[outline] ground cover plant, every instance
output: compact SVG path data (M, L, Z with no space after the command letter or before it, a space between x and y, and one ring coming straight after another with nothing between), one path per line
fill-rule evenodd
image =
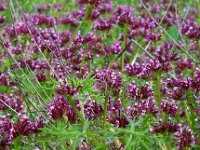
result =
M146 150L186 150L200 149L200 60L200 0L192 0L99 0L0 0L0 137L0 149L5 150L13 149L56 150L66 149L73 150L107 149L112 150Z

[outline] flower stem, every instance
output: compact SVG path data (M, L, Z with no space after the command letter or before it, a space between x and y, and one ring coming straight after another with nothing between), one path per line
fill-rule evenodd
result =
M103 119L103 127L106 128L106 124L107 110L108 101L109 99L110 90L109 87L106 91L105 99L104 106Z
M118 137L114 137L114 142L119 150L121 148L121 144L122 144L119 139ZM116 131L112 128L108 129L113 133Z
M156 100L158 105L160 106L161 102L161 91L160 93L161 87L161 80L160 82L161 78L160 80L161 74L161 73L159 70L156 75L155 88L155 98Z
M81 123L84 123L84 118L78 109L74 101L74 99L73 101L71 96L69 96L67 97L69 102L72 106L75 112L80 119Z
M125 57L125 53L122 53L121 60L121 65L122 77L123 79L124 73L123 75L124 69L124 65L125 67L124 63ZM125 25L124 34L123 49L126 49L126 42L128 27L126 26ZM122 87L121 91L122 89L121 94L122 103L124 106L125 100L124 102L125 93L125 89L123 85Z
M190 120L190 116L188 110L189 112L186 102L184 102L184 110L187 122L191 129L192 127L192 121Z
M126 43L127 33L128 28L127 27L127 25L124 30L125 30L124 33L124 38L123 45L123 49L127 48L126 47ZM121 57L121 64L122 74L124 69L124 64L125 54L124 52Z

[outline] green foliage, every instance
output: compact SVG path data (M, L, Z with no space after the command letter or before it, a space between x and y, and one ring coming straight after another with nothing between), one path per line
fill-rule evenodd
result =
M167 31L170 36L177 41L183 40L182 39L182 38L179 32L179 30L177 26L174 25L170 27L169 28ZM170 40L171 42L171 40L167 35L166 40Z
M97 130L98 126L95 122L85 120L85 121L82 127L80 124L70 124L66 118L59 120L55 121L51 124L48 125L42 129L40 133L33 135L28 139L25 136L24 140L28 145L26 146L30 147L32 142L28 142L29 139L34 140L35 145L44 149L50 149L52 146L56 149L71 149L75 150L78 146L80 148L82 142L93 143L94 149L97 150L109 148L108 149L114 148L112 144L116 143L120 144L118 140L123 141L126 150L127 149L150 150L156 149L157 150L161 149L161 147L166 141L164 137L158 136L152 136L149 130L150 123L151 122L147 121L149 117L147 115L146 119L138 121L130 120L130 125L126 128L117 128L109 124L108 130ZM67 147L67 143L71 145L71 147ZM33 139L37 139L36 141Z
M79 125L78 121L73 124L69 122L67 117L64 114L62 119L56 120L52 120L43 128L37 133L26 136L20 136L14 139L11 149L15 150L22 149L42 149L47 150L52 149L75 150L79 148L85 143L91 146L91 149L99 150L110 149L119 149L123 142L124 149L131 150L164 150L171 149L177 144L174 142L174 138L170 133L158 134L154 135L150 130L154 124L158 123L159 118L149 115L138 117L134 120L131 120L124 114L129 123L128 127L117 127L107 122L106 117L101 116L94 120L88 120L83 117L83 121ZM45 110L47 104L53 99L55 92L59 87L58 81L50 75L50 70L46 70L45 74L49 80L40 82L35 79L38 72L31 70L26 64L24 68L15 68L11 67L20 59L23 59L22 55L20 54L11 58L7 56L0 66L0 72L2 72L8 68L8 75L13 81L17 81L18 85L17 87L23 96L27 116L34 120L35 116L37 115L37 111L41 111ZM125 102L123 109L132 104L134 100L131 100L125 97L125 90L128 84L134 81L139 88L147 82L150 81L155 96L154 97L157 102L158 106L160 106L160 102L163 97L161 93L161 77L167 78L174 74L175 74L173 68L169 74L163 74L159 70L147 78L140 78L136 76L126 76L123 71L124 67L124 63L122 68L123 86L118 95L114 95L114 92L97 90L95 87L99 80L97 79L90 73L83 79L75 77L75 72L66 77L67 84L76 87L82 86L79 90L79 94L74 96L70 96L71 99L66 99L69 101L79 100L82 113L84 113L83 106L84 103L91 99L100 104L106 110L108 104L109 96L112 95L114 99L121 98L123 103ZM49 3L54 4L61 3L63 6L65 11L72 12L75 6L75 1L71 0L67 2L64 0L29 0L20 0L19 4L25 12L35 12L35 6L40 3L42 5ZM183 124L186 122L190 125L192 129L196 129L200 126L193 123L196 116L188 106L195 103L192 91L188 90L184 98L188 99L188 102L180 102L185 112L186 118L179 121ZM126 36L127 29L119 25L115 25L109 32L103 32L102 37L104 46L110 45L119 38L120 33ZM163 36L161 41L152 43L152 48L154 48L165 40L173 42L173 40L177 41L185 41L188 45L190 41L181 36L178 26L174 25L165 30L167 31L168 35ZM74 39L78 30L81 30L84 36L91 30L93 25L91 21L83 20L88 17L85 17L78 27L71 27L67 25L60 26L56 31L61 31L69 29L73 31L72 40ZM121 57L117 58L113 53L109 56L100 56L94 60L90 60L91 65L89 69L93 70L97 68L102 69L103 66L115 61L120 61ZM141 43L141 48L133 44L134 53L125 52L126 55L134 64L138 58L143 56L145 51L146 41L143 39L138 39L139 43ZM133 0L117 0L112 2L114 6L122 5L137 6L139 1ZM24 45L31 39L29 36L19 37L11 40L14 44L16 39L20 44ZM10 93L17 89L11 89L11 87L0 85L0 93ZM47 15L57 17L63 16L63 12L56 12L52 7ZM12 23L11 13L8 9L1 14L7 17L8 23ZM33 59L43 60L44 56L41 53L33 55ZM182 74L184 74L193 76L193 71L189 69L185 69ZM44 55L46 60L50 61L51 57L47 51L43 51ZM186 56L185 52L177 50L177 48L173 48L174 51ZM21 20L23 18L18 9L15 9L16 13ZM160 114L163 120L167 121L168 117L166 114ZM110 18L109 14L102 14L103 18ZM121 39L121 45L126 45L126 41ZM12 117L15 122L17 121L17 116L16 114ZM136 16L142 10L135 9ZM94 31L95 34L101 35L101 31ZM86 60L84 58L81 65L85 65ZM84 50L88 48L86 45L81 46ZM200 18L196 20L200 25ZM190 54L193 56L197 58L196 54ZM172 121L181 119L177 117ZM4 51L1 47L0 54ZM24 53L25 57L28 57L25 51ZM6 113L12 112L9 110L4 112ZM64 46L68 47L70 42ZM5 113L0 112L0 116ZM142 47L143 51L139 51ZM66 63L70 63L67 59ZM105 111L107 115L111 115ZM86 7L90 10L92 8ZM175 63L173 67L177 65Z

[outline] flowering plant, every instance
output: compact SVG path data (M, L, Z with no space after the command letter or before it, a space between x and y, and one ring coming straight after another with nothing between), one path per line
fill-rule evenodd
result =
M186 2L169 0L142 0L138 1L134 0L121 1L117 0L46 0L38 3L39 0L33 0L31 4L24 0L1 0L0 7L0 116L0 149L6 150L11 149L79 149L83 150L98 149L160 149L164 150L171 149L200 149L200 51L200 21L198 17L200 9L197 1Z

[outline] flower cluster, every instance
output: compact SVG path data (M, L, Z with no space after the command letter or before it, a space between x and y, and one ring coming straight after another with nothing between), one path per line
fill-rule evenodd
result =
M131 106L128 107L128 114L130 118L134 118L141 115L152 114L154 115L158 113L158 108L156 104L156 101L151 99L146 99L148 100L141 100L141 102L137 103L139 102L136 102Z
M98 119L96 118L100 117L103 111L103 110L102 106L93 100L89 100L84 106L84 110L86 118L90 119L91 120Z
M154 126L152 130L153 130L154 133L159 133L163 132L174 133L180 131L181 126L179 125L181 124L178 124L172 123L170 118L169 118L167 123L162 122L162 120L159 121L159 125Z
M91 149L108 139L103 145L117 149L126 147L127 141L122 137L129 137L127 132L132 126L131 121L144 123L145 131L152 131L147 133L152 137L162 133L162 137L169 136L169 142L174 150L176 146L180 150L198 145L199 138L200 92L200 73L199 62L200 54L199 49L200 27L198 17L199 11L192 7L188 8L183 5L169 0L152 1L148 0L138 1L136 6L124 1L124 5L118 5L119 1L105 0L92 0L60 1L49 3L45 2L37 5L30 11L23 12L23 17L19 17L21 13L17 14L13 11L12 22L7 16L12 8L19 9L16 2L9 1L8 6L5 0L0 2L0 28L1 32L0 61L0 149L12 149L16 138L20 136L19 143L24 143L20 137L33 138L29 136L36 133L39 138L41 129L60 121L65 125L67 130L69 126L78 126L78 130L84 134L81 138L81 148ZM71 149L75 139L63 141ZM110 132L114 129L118 132L110 137ZM101 129L105 133L95 131ZM184 9L188 9L186 14Z
M164 98L161 102L161 110L170 115L174 116L178 115L182 115L183 114L183 110L181 108L178 104L176 104L175 100L171 99L169 100L166 98Z
M187 24L184 24L181 29L181 31L183 34L184 35L188 37L190 39L196 38L196 39L200 38L200 25L198 25L195 21L191 19L192 20L188 20Z
M127 112L123 109L122 103L120 99L118 99L115 101L110 99L108 108L108 112L109 116L108 117L108 121L112 124L113 124L117 127L123 127L123 128L128 126L129 124L129 123L126 117L123 113Z
M10 95L4 94L0 94L0 101L1 99L0 104L0 110L4 110L8 109L7 105L9 106L18 112L21 112L22 111L24 107L22 103L22 101L17 95L17 97L11 94Z
M6 20L6 16L3 16L2 13L3 12L5 11L7 7L6 6L6 2L4 1L2 1L0 5L0 27Z
M17 123L12 122L14 121L4 120L0 121L0 134L2 138L3 136L3 140L0 141L2 148L7 149L7 145L10 144L11 144L12 140L21 135L24 136L31 135L29 134L35 133L40 131L38 130L44 126L43 121L41 117L36 119L33 123L27 116L20 116L17 122Z
M0 85L9 86L10 85L14 85L14 83L12 80L11 82L11 78L10 80L6 74L2 72L1 74L0 72Z
M34 25L45 25L51 27L55 26L56 24L56 20L52 17L47 16L43 15L39 15L35 14L34 16L34 14L30 16L30 19L33 24L34 22Z
M189 126L185 125L183 125L180 129L175 135L178 139L178 143L177 145L179 149L183 149L187 147L189 147L193 144L194 144L195 141L193 133Z
M133 82L129 84L127 88L127 96L128 98L132 98L136 100L143 99L147 99L153 97L154 94L150 87L149 83L148 82L142 86L141 87L140 89L136 86L134 82Z
M97 6L102 3L107 2L105 1L110 1L108 0L79 0L77 1L81 4L89 4Z
M64 97L60 96L56 97L55 97L53 101L47 105L48 111L47 113L49 117L52 117L54 119L59 119L63 117L63 115L66 115L68 120L71 122L75 122L77 120L77 116L72 107L69 103Z
M100 80L99 81L96 86L98 88L102 90L104 90L108 88L113 88L115 90L120 90L121 86L122 86L122 82L121 73L118 73L118 74L114 71L110 69L104 69L101 73L97 68L95 71L96 78Z
M48 110L47 114L49 117L49 119L52 118L55 120L63 118L65 115L71 123L75 123L78 119L78 117L73 108L71 104L62 96L56 96L53 101L47 105ZM90 120L93 120L99 117L102 113L102 109L101 105L92 100L90 100L85 104L84 105L84 109L85 117ZM75 101L76 106L80 112L80 105L78 101Z

